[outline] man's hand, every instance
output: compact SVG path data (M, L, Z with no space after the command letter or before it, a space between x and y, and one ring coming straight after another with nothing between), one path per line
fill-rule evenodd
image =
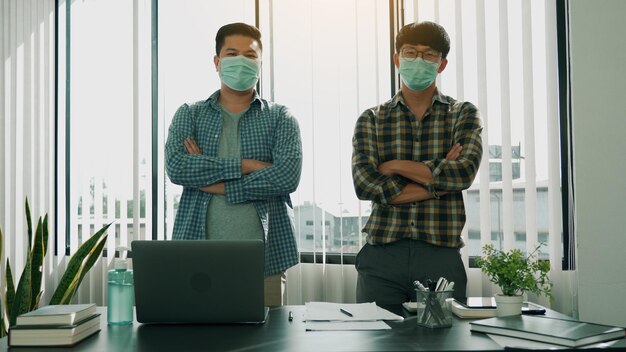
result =
M222 181L211 185L205 186L198 189L207 193L223 195L225 194L225 185ZM191 155L197 155L201 154L201 150L193 139L188 136L184 141L184 145L187 152Z
M252 159L242 159L241 163L242 169L242 174L246 175L272 165L271 163L256 160ZM197 155L201 154L201 150L193 139L188 136L184 141L184 145L187 152L191 155Z
M421 201L434 198L425 188L418 185L423 183L419 181L427 180L424 175L427 171L422 163L406 160L392 160L382 163L378 168L379 172L387 176L398 174L410 178L419 184L408 184L399 195L394 198L390 203L393 204L403 204L411 202ZM446 160L453 161L458 159L463 148L458 142L449 151L446 156ZM442 191L437 192L439 197L446 195L448 192ZM420 173L420 169L424 170Z
M418 202L430 199L432 197L425 188L417 184L413 183L408 183L405 187L401 192L390 201L390 204L395 205L405 204L407 203Z
M200 188L201 191L208 193L223 195L225 195L225 186L224 182L219 182L214 184L206 186Z
M461 143L456 143L450 150L447 154L446 157L447 160L452 161L457 160L463 148L460 144Z
M252 159L242 159L241 163L242 169L242 175L246 175L272 165L271 163L256 160Z
M402 162L402 160L390 160L379 165L378 168L378 172L386 176L391 176L395 174L396 173L395 169L396 170L395 166L396 166Z
M391 176L395 174L400 174L406 177L410 175L403 175L402 170L408 170L415 166L416 162L408 160L391 160L383 163L378 166L378 172L386 176ZM463 148L458 142L450 149L446 156L446 160L452 161L457 160Z
M193 139L189 137L187 137L184 141L184 145L187 152L192 155L196 155L201 154L201 150Z

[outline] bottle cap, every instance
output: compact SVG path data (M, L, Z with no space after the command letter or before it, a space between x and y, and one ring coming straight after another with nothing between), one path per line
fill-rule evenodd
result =
M128 269L128 261L127 256L128 252L128 248L123 246L118 246L120 247L116 247L116 252L120 253L119 254L117 258L115 258L114 263L114 269L118 270L127 269Z

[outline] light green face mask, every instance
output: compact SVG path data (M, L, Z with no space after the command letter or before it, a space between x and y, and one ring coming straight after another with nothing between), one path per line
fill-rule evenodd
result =
M422 91L429 87L434 81L438 73L437 70L439 66L439 63L433 63L426 61L419 57L412 60L400 57L399 60L400 65L399 72L402 80L409 89L416 91Z
M260 68L260 61L251 59L241 55L237 56L220 58L221 66L220 75L222 82L232 89L238 91L245 91L254 87L258 80Z

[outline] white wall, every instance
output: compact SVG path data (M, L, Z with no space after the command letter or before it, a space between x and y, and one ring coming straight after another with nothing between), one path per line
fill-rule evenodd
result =
M577 252L579 300L579 319L584 320L626 326L626 121L626 45L624 16L626 12L626 0L570 0L570 20L572 79L574 180L576 204Z

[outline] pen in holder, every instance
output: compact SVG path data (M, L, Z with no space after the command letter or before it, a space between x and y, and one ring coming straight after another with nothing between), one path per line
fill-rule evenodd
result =
M451 327L452 323L451 311L448 309L446 300L452 297L453 290L433 291L416 288L416 298L417 308L416 312L418 325L433 328Z

